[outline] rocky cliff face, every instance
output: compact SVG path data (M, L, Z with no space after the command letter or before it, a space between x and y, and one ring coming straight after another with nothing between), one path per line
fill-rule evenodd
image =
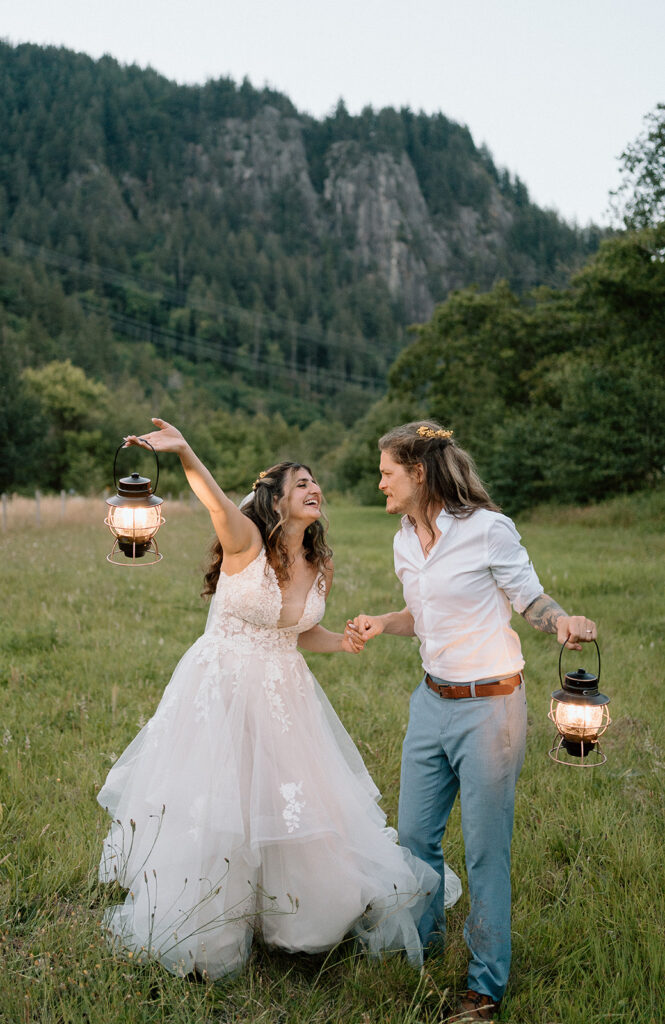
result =
M311 181L302 133L302 124L298 119L284 116L272 106L265 106L253 119L246 121L234 118L225 120L220 127L218 142L217 158L222 160L233 187L249 199L257 209L267 210L273 196L287 186L296 190L300 196L302 216L312 225L321 227L319 215L320 202Z
M511 211L496 187L491 185L490 215L484 219L472 207L459 205L445 223L431 215L413 165L406 152L370 151L354 142L334 142L327 152L323 193L317 192L312 182L303 135L303 123L267 105L253 119L228 118L219 124L214 135L201 145L192 148L193 174L188 187L223 195L235 194L268 219L275 196L287 189L298 194L299 213L307 229L318 236L332 235L348 245L361 273L374 271L384 279L393 298L401 305L408 320L426 320L437 301L454 288L468 284L468 265L472 261L482 278L490 280L513 219Z
M432 271L444 274L450 259L450 251L445 239L435 231L413 167L406 153L397 158L391 153L362 153L357 146L341 142L331 147L323 196L328 205L331 228L335 233L353 237L356 255L364 269L375 267L385 280L394 299L400 299L409 318L420 319L429 316L433 303L427 278Z

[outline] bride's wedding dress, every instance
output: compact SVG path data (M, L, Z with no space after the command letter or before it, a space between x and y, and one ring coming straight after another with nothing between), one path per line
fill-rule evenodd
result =
M259 932L267 944L290 951L326 951L352 932L372 954L404 948L414 965L423 962L417 923L440 881L434 871L399 845L377 803L379 794L356 748L296 647L297 635L315 625L323 615L325 599L317 580L310 590L300 620L294 626L278 627L282 603L279 585L263 551L243 571L233 576L220 575L204 633L181 659L155 713L112 768L97 798L112 818L99 869L102 882L116 882L127 891L124 903L105 912L104 924L115 944L139 957L156 957L173 973L196 971L215 979L240 968L248 956L254 931ZM460 895L459 879L450 871L445 880L449 905Z

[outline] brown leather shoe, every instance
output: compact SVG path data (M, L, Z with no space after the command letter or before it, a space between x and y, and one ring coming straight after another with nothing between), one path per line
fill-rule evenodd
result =
M500 1000L496 1001L489 996L469 989L460 999L457 1005L456 1014L452 1019L458 1024L466 1024L466 1022L485 1021L492 1021L500 1010Z

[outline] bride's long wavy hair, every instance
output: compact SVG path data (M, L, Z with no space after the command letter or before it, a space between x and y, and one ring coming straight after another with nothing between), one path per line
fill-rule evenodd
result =
M290 577L290 561L284 537L284 528L288 519L285 500L290 490L288 486L291 476L299 469L305 470L314 478L308 466L296 462L284 461L265 471L255 483L253 493L242 503L241 512L259 528L266 551L267 558L281 584ZM332 551L326 540L328 524L326 518L322 516L306 528L303 539L303 546L306 560L322 574L332 558ZM216 539L211 546L208 563L205 570L202 596L210 596L215 593L223 560L222 544Z

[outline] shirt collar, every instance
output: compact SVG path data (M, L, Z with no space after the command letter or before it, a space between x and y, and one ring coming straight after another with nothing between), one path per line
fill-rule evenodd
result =
M443 524L453 518L452 514L448 513L443 507L437 516L436 521L437 526L441 529ZM407 531L415 532L415 528L407 515L401 516L401 527Z

